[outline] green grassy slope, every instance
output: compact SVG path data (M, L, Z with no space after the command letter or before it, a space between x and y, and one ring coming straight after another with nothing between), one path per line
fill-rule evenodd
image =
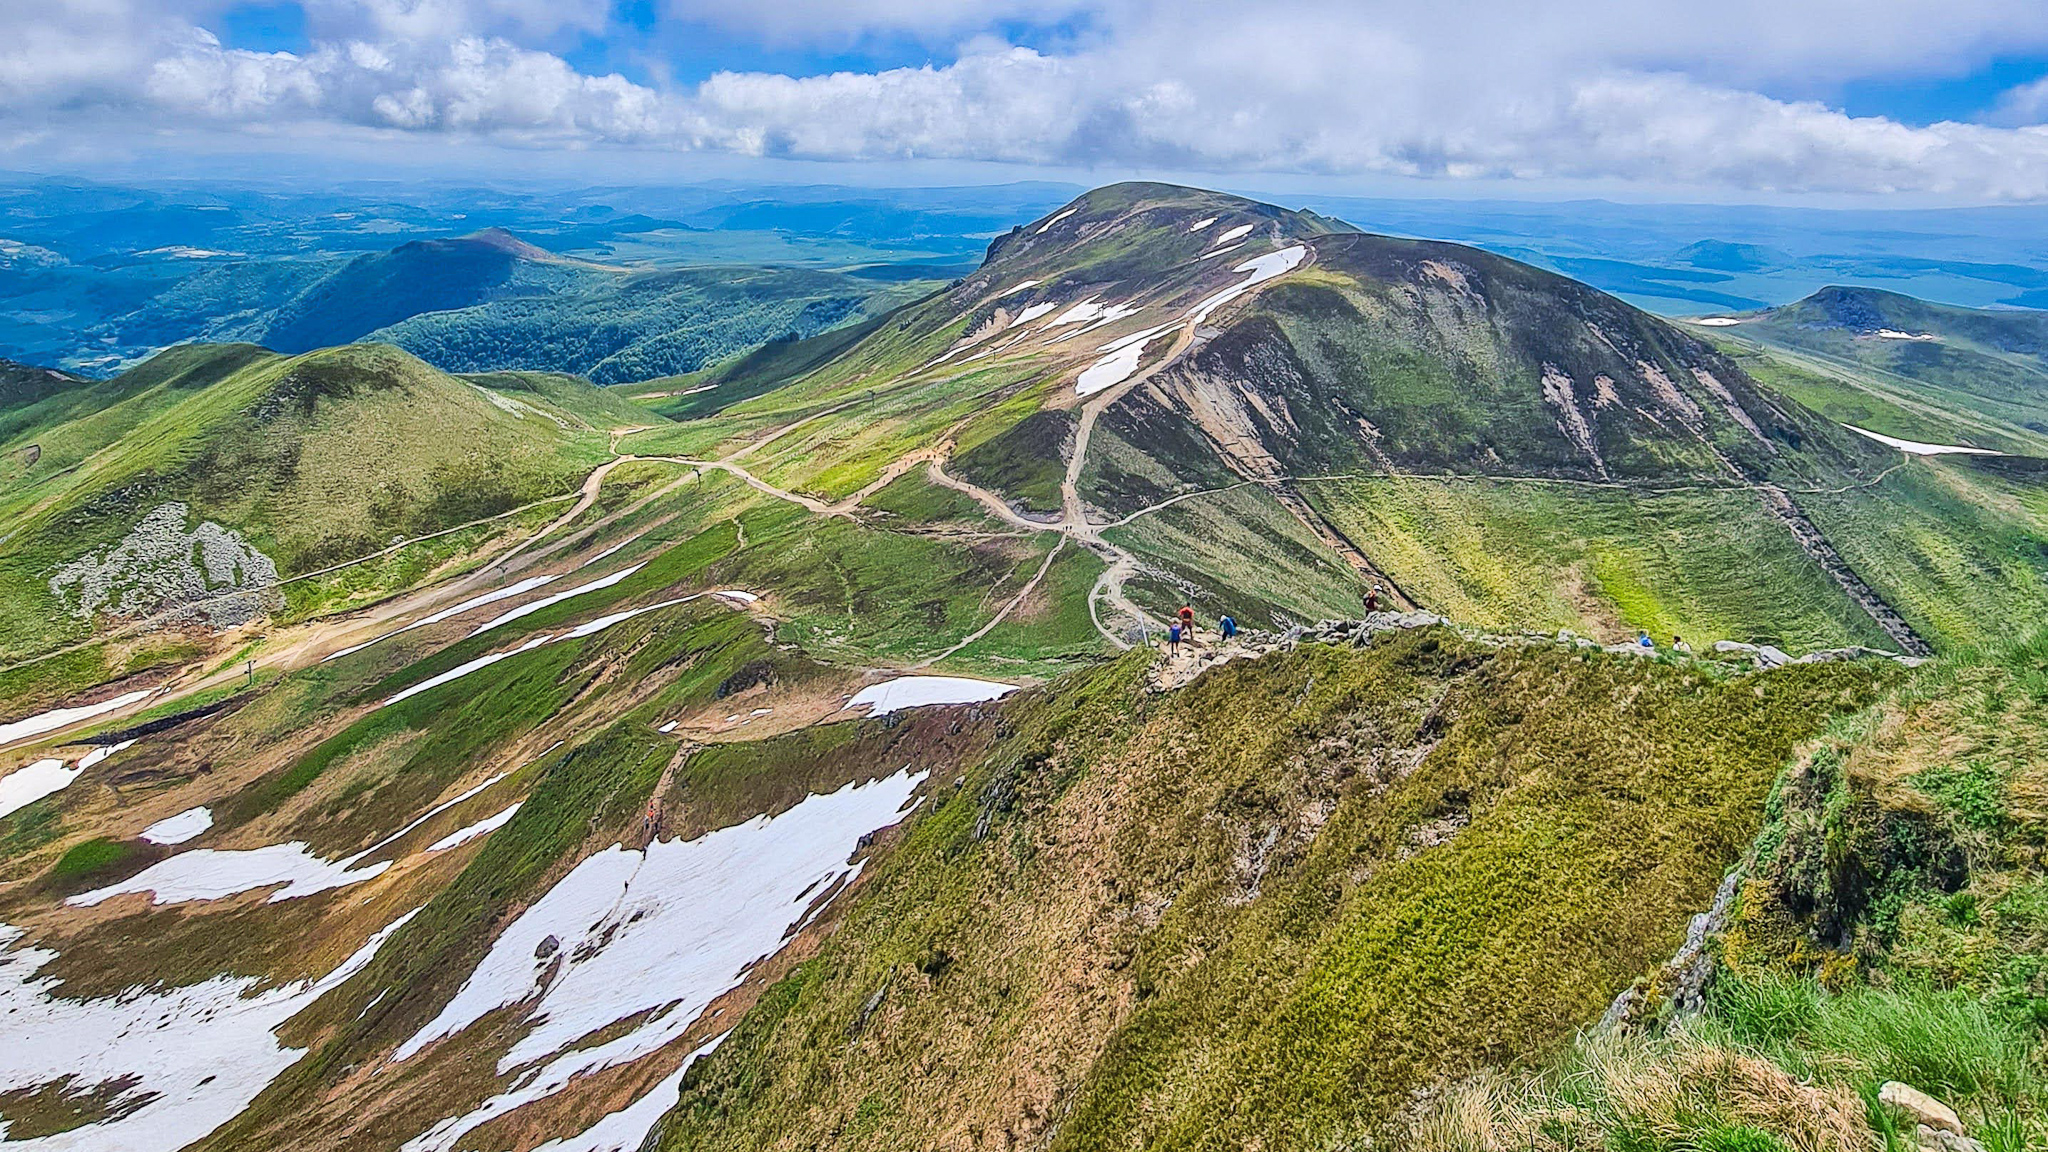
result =
M1716 334L1785 350L1849 373L1849 383L1890 398L1973 438L1961 442L2041 454L2048 438L2048 312L1962 308L1872 289L1828 287L1798 302L1761 313Z
M1428 1108L1404 1144L1426 1152L1472 1152L1484 1148L1914 1149L1920 1146L1913 1119L1879 1099L1887 1081L1905 1082L1953 1108L1970 1136L1990 1152L2020 1152L2048 1145L2048 1032L2042 1025L2048 985L2042 942L2048 931L2048 884L2037 850L2048 816L2043 750L2048 738L2048 635L2034 629L1919 675L1864 711L1837 721L1787 769L1772 791L1765 825L1750 848L1727 931L1711 941L1715 970L1697 1011L1650 1013L1635 1033L1596 1032L1583 1037L1555 1065L1472 1080Z
M1480 1064L1548 1052L1654 958L1667 954L1756 826L1771 781L1799 741L1874 689L1870 670L1837 666L1731 682L1623 658L1483 651L1425 632L1361 653L1314 647L1220 670L1175 696L1142 700L1130 661L1094 671L1004 709L1013 732L941 794L853 899L834 938L775 987L688 1081L657 1145L660 1149L915 1146L991 1134L1052 1147L1328 1147L1336 1136L1387 1129L1413 1090Z
M379 551L395 539L429 533L573 490L582 476L606 457L604 425L650 419L585 383L563 379L512 381L520 390L495 391L442 374L396 349L363 345L285 358L246 345L173 349L121 377L62 392L9 412L0 508L15 526L0 554L0 583L8 609L0 646L13 659L88 633L92 625L58 609L47 583L61 565L120 541L147 513L173 501L188 505L192 523L211 520L237 532L289 577ZM294 595L289 604L296 613L319 606ZM377 596L374 586L352 589L353 595Z

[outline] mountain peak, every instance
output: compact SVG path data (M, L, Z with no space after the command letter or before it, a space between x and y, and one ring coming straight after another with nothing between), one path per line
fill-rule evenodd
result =
M560 259L556 255L525 240L503 227L491 226L456 238L456 242L486 247L522 260L545 262Z

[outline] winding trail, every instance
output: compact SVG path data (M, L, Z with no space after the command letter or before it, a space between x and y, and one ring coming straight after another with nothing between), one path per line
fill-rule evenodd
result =
M1012 614L1037 587L1049 571L1055 559L1064 548L1068 540L1062 538L1048 552L1040 567L1012 599L987 622L947 649L913 665L913 669L923 669L955 654L986 635Z

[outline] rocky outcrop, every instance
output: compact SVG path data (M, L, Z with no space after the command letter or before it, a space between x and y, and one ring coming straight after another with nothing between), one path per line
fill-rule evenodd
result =
M181 502L168 502L147 513L122 541L103 553L89 553L62 566L48 581L52 592L72 615L86 618L101 613L133 619L169 613L176 619L200 620L214 627L231 627L252 621L281 605L276 564L232 529L207 521L188 531L189 508Z

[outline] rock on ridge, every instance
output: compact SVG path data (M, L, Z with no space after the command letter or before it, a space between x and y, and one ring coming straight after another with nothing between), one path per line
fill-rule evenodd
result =
M275 563L237 532L208 520L187 532L188 505L170 501L152 510L117 544L102 554L88 553L60 567L48 582L52 592L74 616L89 617L103 611L115 616L132 618L185 609L188 616L219 628L247 623L278 606L282 599L275 590L279 577Z

